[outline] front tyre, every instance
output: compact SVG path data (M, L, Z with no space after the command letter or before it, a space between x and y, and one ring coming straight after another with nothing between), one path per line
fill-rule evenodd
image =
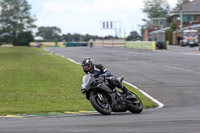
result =
M143 105L141 101L138 96L133 93L131 94L134 95L135 95L136 99L134 98L135 99L131 99L130 104L129 102L128 110L133 113L141 113L143 109Z
M90 101L93 107L100 113L104 115L110 115L112 111L111 107L105 96L104 96L100 93L96 93L98 94L91 94L90 97Z

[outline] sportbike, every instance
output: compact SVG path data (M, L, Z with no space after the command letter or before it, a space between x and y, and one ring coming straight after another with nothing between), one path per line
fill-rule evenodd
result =
M88 74L84 76L83 75L82 92L84 92L86 94L86 98L90 101L93 107L100 113L104 115L110 115L112 111L113 112L125 112L128 110L133 113L141 113L143 109L143 105L141 101L137 95L132 92L128 95L127 95L122 92L120 92L118 88L113 86L109 84L106 77L100 78L96 78L89 74ZM121 82L123 81L124 77L122 77L116 78Z

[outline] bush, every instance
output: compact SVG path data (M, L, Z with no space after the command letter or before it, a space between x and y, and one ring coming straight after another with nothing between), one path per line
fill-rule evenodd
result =
M34 38L31 32L29 31L27 32L23 32L19 33L14 43L14 46L29 46L29 43L35 40L34 39Z

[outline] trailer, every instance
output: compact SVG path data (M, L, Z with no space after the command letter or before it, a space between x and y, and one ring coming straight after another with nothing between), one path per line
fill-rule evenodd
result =
M167 28L163 28L159 30L151 32L150 34L151 36L151 40L156 42L156 48L159 49L167 49L167 41L169 40L168 36L168 32L170 28L171 27L165 27Z

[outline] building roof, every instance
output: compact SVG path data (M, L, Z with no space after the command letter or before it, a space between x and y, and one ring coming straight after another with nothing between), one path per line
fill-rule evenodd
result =
M184 31L182 30L187 30L191 28L192 29L200 29L200 24L193 24L195 25L191 25L178 30L174 31L174 33L178 33Z
M162 17L159 17L155 18L151 18L151 20L166 20L166 18Z
M171 28L169 27L165 27L167 28L163 28L159 30L154 31L149 33L151 35L152 34L159 33L163 33L169 30Z
M200 14L200 0L194 0L184 5L183 6L182 8L183 14L186 13L195 13L199 12ZM171 14L175 14L180 13L180 8L176 10Z

